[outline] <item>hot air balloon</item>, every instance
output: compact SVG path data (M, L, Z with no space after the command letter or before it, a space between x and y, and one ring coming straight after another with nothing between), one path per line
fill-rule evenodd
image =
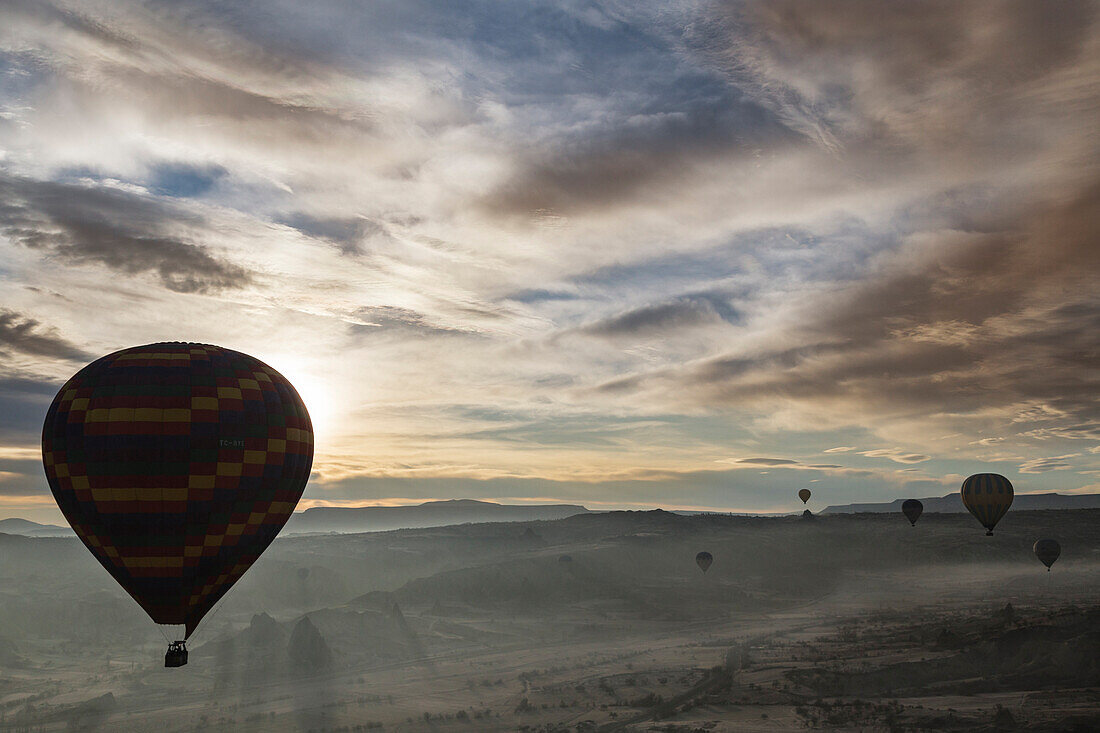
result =
M574 561L571 556L567 554L559 556L558 562L562 564L570 564Z
M697 554L695 559L697 564L704 573L706 572L713 562L713 557L710 552L702 551Z
M1047 568L1049 573L1052 564L1059 558L1061 550L1060 545L1056 540L1050 539L1040 539L1033 545L1033 551L1036 556Z
M923 506L922 502L916 499L906 499L902 505L902 511L905 517L910 521L913 527L915 524L923 512Z
M987 536L992 536L994 527L1007 511L1012 503L1014 495L1012 484L1007 478L997 474L975 474L966 479L962 484L961 495L964 505L968 510L987 530Z
M811 496L811 493L809 489L803 488L798 491L798 495L805 505L808 501Z
M177 342L145 345L115 352L85 366L62 387L48 410L43 429L43 460L48 483L64 516L97 560L158 624L185 625L185 639L171 644L165 666L186 664L186 642L204 616L269 546L294 510L311 472L314 433L305 405L290 383L271 367L250 356L216 346Z

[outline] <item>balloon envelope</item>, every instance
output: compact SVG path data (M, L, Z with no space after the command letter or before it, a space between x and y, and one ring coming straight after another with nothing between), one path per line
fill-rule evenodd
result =
M1033 545L1033 551L1037 558L1046 566L1049 571L1054 562L1059 558L1061 550L1060 545L1056 540L1050 539L1040 539Z
M696 562L704 574L711 565L713 561L713 557L710 552L703 551L696 554Z
M799 498L803 501L804 504L808 502L808 500L811 496L810 490L804 488L799 490L798 494Z
M905 516L911 523L913 527L923 512L923 504L919 500L913 499L906 499L902 505L902 511Z
M184 624L189 637L202 618L272 542L293 511L309 477L313 454L313 430L306 408L296 391L282 375L253 357L216 346L176 342L140 346L110 354L84 367L63 386L48 410L43 429L43 460L49 486L63 514L92 554L158 624Z
M987 535L992 535L994 527L1007 511L1012 503L1014 495L1012 484L1007 478L997 474L975 474L965 480L961 489L961 495L964 506L987 530Z

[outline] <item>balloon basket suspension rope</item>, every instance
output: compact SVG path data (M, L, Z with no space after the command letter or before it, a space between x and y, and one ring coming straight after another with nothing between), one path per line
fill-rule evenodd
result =
M165 667L180 667L186 665L188 661L188 653L185 645L185 641L179 641L171 642L165 656Z

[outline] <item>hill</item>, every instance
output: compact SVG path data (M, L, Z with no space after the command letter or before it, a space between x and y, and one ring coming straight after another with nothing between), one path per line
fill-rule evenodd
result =
M46 525L19 518L0 519L0 533L14 535L18 535L30 537L63 537L74 536L74 532L70 528L53 525Z
M324 533L352 533L435 527L471 523L533 521L561 519L590 512L584 506L559 504L545 505L507 505L468 499L426 502L418 505L389 507L381 506L355 508L315 507L294 515L287 524L283 534Z
M1029 510L1064 510L1100 508L1100 494L1088 494L1066 495L1051 492L1040 494L1016 494L1012 506L1012 511ZM879 503L863 503L829 506L822 510L821 514L854 513L873 512L871 513L900 512L904 499L900 498L891 502ZM966 511L958 491L941 497L920 498L926 513L949 513Z

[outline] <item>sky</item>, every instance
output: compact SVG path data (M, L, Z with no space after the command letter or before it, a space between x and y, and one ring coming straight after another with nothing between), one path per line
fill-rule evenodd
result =
M60 521L42 472L39 444L44 411L64 381L89 361L121 348L160 341L208 342L255 355L287 376L302 393L317 428L314 472L300 506L391 504L464 497L497 501L752 511L794 511L799 487L813 490L812 506L947 494L972 472L1001 472L1022 492L1100 492L1100 5L1094 2L683 2L672 0L517 2L176 2L7 0L0 5L0 515Z

